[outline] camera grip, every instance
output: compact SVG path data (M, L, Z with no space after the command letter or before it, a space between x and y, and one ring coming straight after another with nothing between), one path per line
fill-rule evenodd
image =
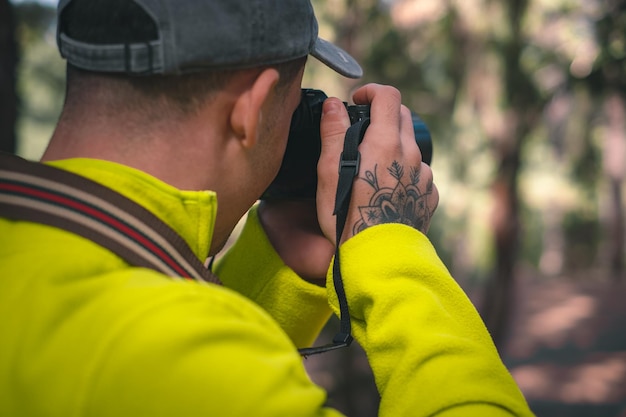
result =
M323 103L327 96L322 90L303 89L301 101L292 118L287 146L279 172L277 176L259 199L264 200L314 200L316 196L317 184L317 164L321 151L320 123ZM430 132L428 128L418 115L412 112L412 120L416 142L422 154L422 160L427 164L431 164L433 148ZM370 105L351 105L345 104L352 125L364 119L369 119L370 111Z

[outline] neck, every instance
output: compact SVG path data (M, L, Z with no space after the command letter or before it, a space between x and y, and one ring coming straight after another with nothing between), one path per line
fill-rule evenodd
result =
M41 160L45 161L73 158L90 158L106 160L126 165L143 171L171 185L184 190L200 190L210 188L210 179L215 174L210 167L216 166L211 160L213 156L219 154L219 141L211 138L220 134L209 122L202 132L192 129L193 123L170 123L160 121L151 126L140 123L123 122L103 117L96 110L79 115L64 112ZM100 116L88 117L95 114Z
M91 110L80 116L64 111L41 161L47 161L74 158L92 158L119 163L145 172L181 190L213 190L217 194L219 207L227 207L229 210L218 210L211 249L211 253L215 253L227 239L238 221L254 202L241 199L246 193L236 189L235 183L241 184L239 161L230 151L224 136L228 134L227 128L214 121L226 119L217 108L179 123L166 123L162 120L149 128L135 128L128 123L120 123L110 119L102 118L100 113ZM99 113L100 117L88 117Z

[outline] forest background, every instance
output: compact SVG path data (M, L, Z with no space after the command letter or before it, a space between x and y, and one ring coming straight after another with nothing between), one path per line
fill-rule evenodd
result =
M348 100L354 87L369 81L390 84L401 89L404 103L421 116L430 129L434 144L433 167L441 201L429 234L442 259L479 309L505 360L538 416L626 416L626 341L625 272L626 82L626 1L613 0L313 0L322 36L339 44L362 63L366 76L357 82L343 79L311 59L302 84ZM59 114L63 100L65 67L55 46L55 3L0 0L0 148L30 159L40 158ZM313 378L330 391L330 403L350 415L375 416L379 400L364 356L357 346L348 352L333 354L324 360L310 359L307 364Z

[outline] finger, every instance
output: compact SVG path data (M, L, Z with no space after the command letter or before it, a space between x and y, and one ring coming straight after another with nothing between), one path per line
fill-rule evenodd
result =
M414 139L414 132L412 122L412 118L410 110L406 106L402 105L400 112L400 131L403 147L408 148L415 144L416 147L416 143Z
M400 91L394 87L377 84L368 84L355 91L353 98L354 102L358 104L370 104L370 116L372 125L383 124L390 126L395 126L400 127L400 117L401 95Z
M413 126L412 115L410 109L402 104L401 109L401 124L400 128L401 144L403 150L412 161L417 161L418 165L422 162L421 152L417 144L415 137L415 132Z
M434 183L433 182L432 189L432 197L429 201L430 205L429 205L431 213L431 216L433 212L434 213L438 206L439 202L439 194L438 189Z
M346 131L350 126L350 121L346 110L342 102L335 98L328 98L323 104L320 129L321 143L321 152L317 167L318 181L317 197L318 217L322 230L327 238L335 243L334 228L335 224L333 215L336 190L338 179L338 167Z
M438 205L439 199L439 195L438 190L434 182L434 177L432 169L424 163L422 163L420 169L420 181L418 186L422 195L426 196L426 201L429 214L429 217L432 216Z
M320 131L322 138L322 147L326 146L335 147L341 149L343 145L343 141L347 128L350 127L350 121L344 104L337 98L332 97L325 100L323 104L321 120Z

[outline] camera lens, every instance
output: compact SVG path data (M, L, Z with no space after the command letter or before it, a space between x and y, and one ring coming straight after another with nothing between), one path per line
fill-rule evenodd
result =
M421 151L422 157L423 162L430 166L432 159L433 148L431 136L428 128L426 125L418 115L412 112L412 120L414 133L416 142Z

